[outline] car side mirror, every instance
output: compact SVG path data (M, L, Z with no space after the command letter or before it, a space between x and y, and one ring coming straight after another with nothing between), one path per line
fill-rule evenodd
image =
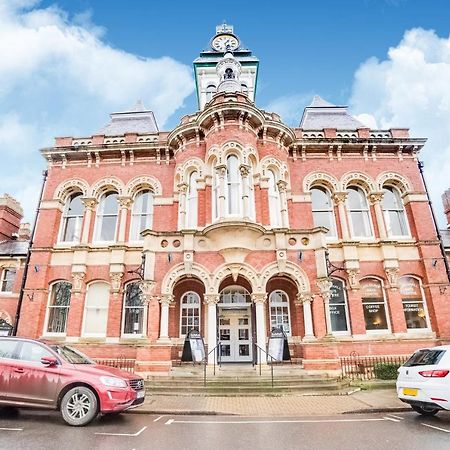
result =
M56 358L54 357L42 357L41 359L41 363L46 366L49 367L56 366L58 362Z

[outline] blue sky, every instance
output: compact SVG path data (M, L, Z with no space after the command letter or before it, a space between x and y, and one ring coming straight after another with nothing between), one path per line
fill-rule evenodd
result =
M349 105L353 113L380 127L410 126L414 135L429 137L430 141L423 155L429 175L433 199L444 224L439 196L450 184L450 142L450 93L447 85L450 78L450 3L444 0L418 0L240 1L230 0L225 2L187 1L27 0L0 0L0 58L8 63L0 68L0 138L2 190L16 196L24 205L29 221L35 207L41 169L45 166L36 149L51 144L53 135L89 135L107 122L109 112L126 109L139 97L155 111L160 127L166 129L176 126L181 116L197 109L192 80L192 62L202 48L206 48L217 24L227 21L232 24L243 42L261 61L256 105L280 113L288 124L297 125L304 107L316 93L334 103Z

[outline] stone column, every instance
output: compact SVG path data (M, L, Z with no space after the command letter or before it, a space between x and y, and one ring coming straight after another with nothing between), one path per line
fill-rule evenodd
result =
M142 333L143 337L148 335L148 328L149 320L148 322L149 315L150 303L152 300L152 294L154 289L156 285L156 282L149 280L140 280L139 285L141 292L140 297L144 306L143 328Z
M180 183L179 185L178 183L179 197L179 216L178 228L179 230L187 228L186 227L186 197L188 186L186 183Z
M349 240L350 236L346 210L345 203L348 195L347 192L335 192L333 195L333 199L338 208L339 214L340 223L342 232L342 236L343 240Z
M160 333L159 340L169 340L169 308L171 304L174 300L174 296L170 294L165 294L167 295L162 295L159 301L161 305L160 329Z
M243 218L248 220L250 216L249 193L249 179L250 167L246 165L242 165L239 167L240 171L242 180L242 191L243 213Z
M118 197L118 200L120 208L120 218L118 236L118 242L125 242L126 238L125 233L126 235L126 229L128 212L132 204L132 200L130 197L126 197L122 196L123 197Z
M369 196L370 203L373 205L380 237L382 239L387 239L387 231L381 204L383 198L384 192L372 192Z
M315 338L313 326L312 312L311 308L311 304L314 298L313 294L305 293L297 294L297 300L303 305L304 327L305 331L304 340L314 340Z
M219 302L220 298L219 294L204 294L204 303L207 307L207 335L208 353L217 345L217 303ZM208 356L208 364L214 364L214 352L211 352Z
M217 204L218 211L218 215L219 219L223 219L225 216L226 207L225 200L226 200L225 195L225 186L226 166L222 165L216 167L216 171L218 175L219 179L218 192L218 206Z
M287 196L286 194L287 182L283 180L279 180L277 183L280 199L281 226L284 228L288 228L289 226L288 208L287 203Z
M251 297L253 302L255 303L256 315L256 331L257 345L266 352L266 340L267 336L266 323L266 315L265 306L267 298L267 293L254 293ZM261 361L263 364L266 360L265 354L261 351ZM257 350L257 355L259 355L259 350Z
M327 335L328 337L332 336L332 332L330 312L329 303L331 296L331 289L332 283L329 278L322 278L317 281L317 284L320 290L320 294L323 299L324 303L325 315L326 327Z
M85 208L83 226L82 228L81 243L86 245L89 241L89 234L93 211L95 211L98 201L94 198L83 197L82 201Z

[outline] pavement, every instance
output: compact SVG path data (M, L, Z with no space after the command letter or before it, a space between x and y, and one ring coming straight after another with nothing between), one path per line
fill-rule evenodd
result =
M385 412L391 412L410 411L410 407L398 400L395 389L385 389L363 390L347 395L302 395L270 396L235 396L231 397L209 396L179 396L147 395L144 404L127 412L145 414L178 415L225 415L285 417L290 416L316 416L335 414Z

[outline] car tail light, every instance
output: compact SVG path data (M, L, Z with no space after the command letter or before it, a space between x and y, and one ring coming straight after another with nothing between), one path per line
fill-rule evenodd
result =
M442 378L447 376L450 371L448 370L429 370L427 371L420 371L419 374L424 377L431 377Z

